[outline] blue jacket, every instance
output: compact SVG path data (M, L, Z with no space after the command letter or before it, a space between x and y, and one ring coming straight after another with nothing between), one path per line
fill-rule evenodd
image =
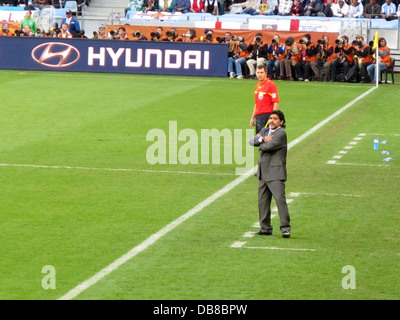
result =
M72 17L71 22L69 25L68 31L75 37L77 31L80 31L80 26L78 20ZM62 23L67 23L67 19L65 17L62 21Z

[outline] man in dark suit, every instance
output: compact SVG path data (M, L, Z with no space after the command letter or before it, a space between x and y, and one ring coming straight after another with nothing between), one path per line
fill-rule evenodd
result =
M256 234L261 235L272 235L273 228L271 225L271 201L273 196L277 205L280 221L280 229L284 238L289 238L291 229L290 222L290 218L285 193L285 184L287 177L286 167L287 151L287 137L285 129L285 117L281 110L273 110L270 115L268 128L264 128L254 137L250 139L249 143L254 146L259 146L259 155L257 176L259 180L258 200L260 229Z

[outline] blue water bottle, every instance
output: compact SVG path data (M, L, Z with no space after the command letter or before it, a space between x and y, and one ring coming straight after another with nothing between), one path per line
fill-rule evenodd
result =
M379 139L380 138L376 137L373 142L375 142L373 144L373 148L374 150L378 150L379 144Z

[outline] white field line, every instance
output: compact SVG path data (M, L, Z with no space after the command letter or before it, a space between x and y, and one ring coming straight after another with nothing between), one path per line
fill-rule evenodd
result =
M240 247L246 249L257 249L272 250L297 251L312 251L310 252L317 251L314 249L296 248L289 248L271 247L254 247L244 246L244 245Z
M174 229L182 223L233 189L254 174L255 168L253 168L243 175L238 177L233 181L222 188L181 216L151 236L103 269L71 290L58 299L63 300L71 300L106 276L120 267L121 265L130 260L139 253L145 250L165 235ZM374 86L364 93L353 100L324 120L319 123L302 135L288 144L288 150L303 140L352 106L360 100L378 88Z
M214 172L216 173L206 172L194 172L186 171L156 170L144 169L122 168L102 168L90 167L58 166L43 165L27 164L12 164L0 163L0 167L19 167L38 168L51 169L82 170L105 171L109 171L132 172L154 173L158 173L186 174L209 175L233 176L238 176L233 173L222 173Z

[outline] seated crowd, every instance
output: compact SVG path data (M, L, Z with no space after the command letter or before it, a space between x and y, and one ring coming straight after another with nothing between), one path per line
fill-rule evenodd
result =
M399 4L400 0L246 0L227 0L223 1L217 0L131 0L126 11L132 10L138 12L156 11L190 13L210 13L214 15L222 15L226 13L245 14L255 15L302 16L350 17L357 18L380 18L389 20L396 19L400 16L400 8Z
M58 9L64 7L67 0L0 0L0 6L23 6L28 9L32 10L37 9L41 9L47 6L50 6ZM91 0L76 0L78 5L80 5L84 4L88 6Z

